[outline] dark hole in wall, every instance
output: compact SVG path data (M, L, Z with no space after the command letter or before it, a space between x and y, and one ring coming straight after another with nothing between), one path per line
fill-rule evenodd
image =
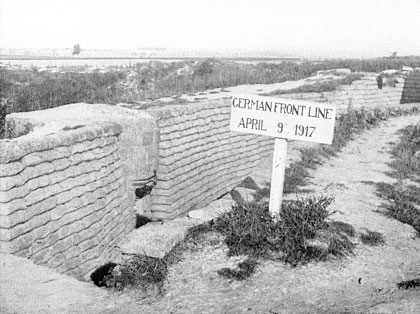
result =
M108 263L100 267L93 272L90 277L94 284L99 287L107 287L105 279L106 276L111 274L112 271L117 265L118 264L111 262Z
M383 85L383 77L380 75L376 78L377 82L378 89L382 89Z
M142 215L136 214L136 223L135 227L136 229L152 221L151 219L147 217Z
M254 190L260 190L260 188L257 184L252 177L248 176L242 181L238 187L242 187Z

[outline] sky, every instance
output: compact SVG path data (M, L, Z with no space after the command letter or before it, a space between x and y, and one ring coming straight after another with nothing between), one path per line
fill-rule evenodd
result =
M83 49L132 49L146 47L157 47L173 49L229 51L248 50L289 52L301 54L316 54L329 56L352 57L386 56L395 51L400 55L420 55L420 0L217 0L34 0L0 0L0 47L9 48L70 48L78 42Z

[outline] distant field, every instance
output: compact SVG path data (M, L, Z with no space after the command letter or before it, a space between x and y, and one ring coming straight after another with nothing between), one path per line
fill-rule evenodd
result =
M0 64L18 66L25 68L36 67L40 68L55 67L78 67L82 66L102 68L124 66L131 66L139 63L160 62L167 63L197 60L205 60L205 58L201 59L193 58L133 58L126 57L116 58L78 58L58 57L54 58L48 57L29 57L20 56L6 57L0 56ZM256 64L266 62L274 64L279 64L283 62L304 62L297 58L223 58L218 60L228 61L245 64Z
M147 63L153 61L162 62L166 62L170 63L183 61L183 59L176 59L170 58L166 59L158 58L160 59L146 58L73 58L20 58L16 57L14 58L0 58L0 64L19 66L25 68L36 67L40 68L53 67L78 67L83 66L104 68L108 67L129 66L139 63Z

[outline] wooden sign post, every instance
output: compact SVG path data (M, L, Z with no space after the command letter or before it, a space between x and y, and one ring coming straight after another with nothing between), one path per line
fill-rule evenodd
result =
M300 140L319 143L331 144L333 137L336 113L336 108L333 104L309 102L298 100L279 98L266 97L254 95L233 95L231 102L231 111L230 130L234 131L275 137L275 142L273 158L269 211L273 218L278 218L281 208L287 152L287 140Z

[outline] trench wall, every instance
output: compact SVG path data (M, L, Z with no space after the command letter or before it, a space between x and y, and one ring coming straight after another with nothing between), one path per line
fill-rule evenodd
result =
M126 234L134 228L134 212L130 208L126 192L126 182L117 143L122 130L121 126L115 123L101 123L37 137L28 135L16 139L0 141L0 251L28 258L38 264L50 266L60 272L81 278L116 254L114 247Z
M151 213L154 218L169 219L185 213L193 209L202 207L228 192L241 183L244 178L249 175L272 154L274 139L266 137L231 132L229 128L230 114L230 104L228 99L200 103L171 106L147 111L155 117L160 130L158 184L152 192L152 202Z
M408 75L405 82L404 87L402 92L401 103L407 103L420 102L420 71L418 70L417 70Z

